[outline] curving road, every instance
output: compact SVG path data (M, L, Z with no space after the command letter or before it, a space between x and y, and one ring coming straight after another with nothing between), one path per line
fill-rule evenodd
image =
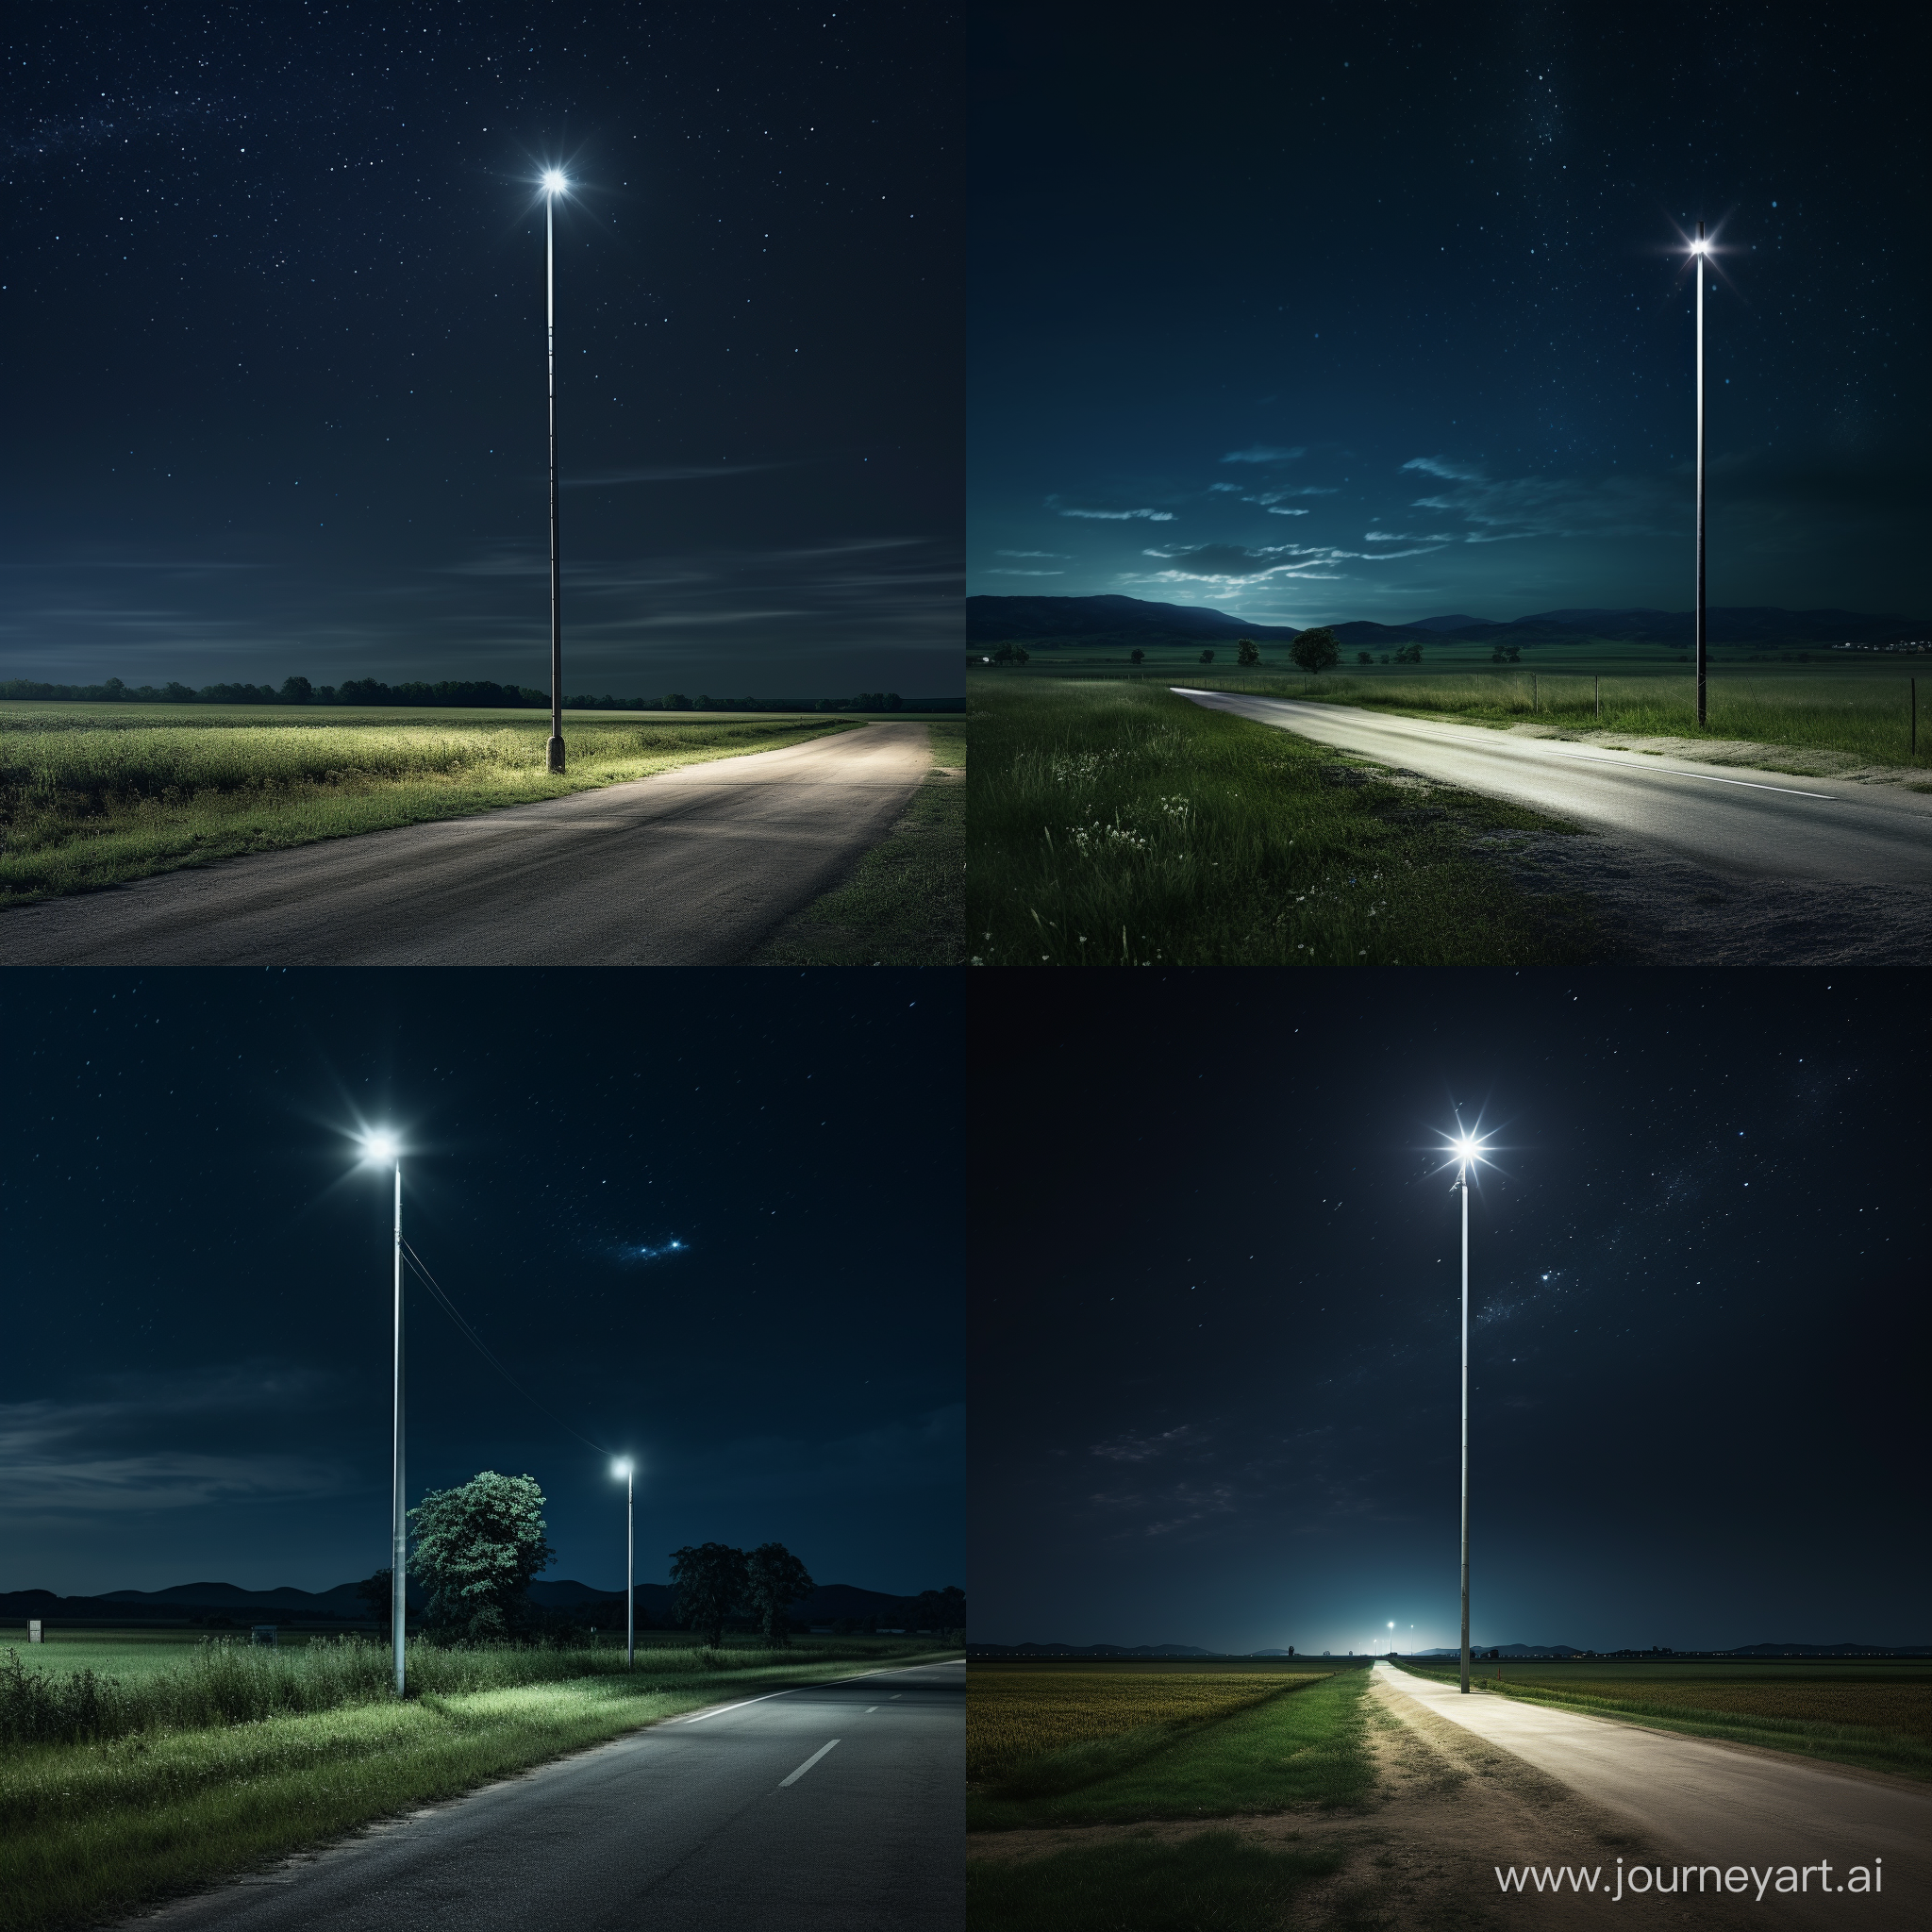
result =
M792 912L833 886L891 828L931 766L924 724L879 724L779 749L678 768L648 778L494 811L242 858L0 913L0 965L460 966L725 965L743 958Z
M1784 774L1507 734L1481 727L1385 714L1332 705L1174 688L1201 708L1226 711L1448 784L1505 798L1593 830L1616 834L1730 875L1765 876L1854 886L1932 885L1932 796L1832 779Z
M138 1924L170 1932L735 1932L777 1925L789 1932L955 1932L963 1925L964 1663L955 1662L877 1672L835 1684L809 1686L670 1722L372 1831L341 1846L143 1915Z
M1666 1858L1702 1867L1813 1867L1805 1897L1768 1894L1762 1907L1780 1924L1841 1925L1854 1916L1862 1924L1932 1925L1932 1790L1814 1760L1668 1733L1441 1685L1378 1661L1374 1675L1390 1689L1524 1759L1633 1825ZM1872 1869L1882 1859L1882 1890L1869 1897L1819 1892L1823 1884L1840 1885L1854 1865ZM1823 1861L1832 1868L1827 1880L1814 1870Z

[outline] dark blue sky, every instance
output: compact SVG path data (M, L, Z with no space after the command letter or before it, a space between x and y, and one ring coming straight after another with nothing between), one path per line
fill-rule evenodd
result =
M1931 1035L1920 983L1898 973L1439 973L1423 983L1331 973L1284 999L1270 974L1241 972L1119 975L975 974L972 1015L971 1541L975 1639L1345 1650L1457 1641L1458 1208L1433 1148L1458 1104L1498 1144L1472 1205L1472 1600L1476 1641L1700 1647L1784 1641L1932 1643L1923 1491L1925 1278L1923 1068Z
M977 33L970 340L970 590L992 593L1124 593L1292 623L1466 613L1495 619L1574 607L1690 607L1693 299L1680 242L1705 217L1723 243L1707 298L1710 602L1932 614L1923 530L1929 503L1918 444L1927 402L1923 23L1909 11L1791 5L1305 5L1177 18L1142 3L1032 8L994 0Z
M357 1166L357 1124L393 1121L406 1131L405 1236L527 1396L485 1362L420 1287L408 1291L410 1499L488 1469L534 1475L547 1491L556 1576L622 1587L624 1500L602 1448L639 1456L639 1580L665 1581L666 1553L689 1541L786 1542L820 1580L908 1593L962 1580L963 1431L952 1092L959 1047L958 988L921 974L28 972L8 974L8 1105L0 1160L0 1252L6 1255L8 1345L0 1360L0 1588L84 1592L208 1580L322 1590L369 1574L388 1559L391 1287L389 1176Z
M343 1L208 7L23 11L8 29L0 124L6 198L0 321L13 375L0 558L0 676L166 682L468 676L548 686L542 226L531 188L540 162L566 159L583 187L558 231L558 348L568 690L785 693L948 690L958 639L960 273L957 35L947 9L885 1L724 9Z

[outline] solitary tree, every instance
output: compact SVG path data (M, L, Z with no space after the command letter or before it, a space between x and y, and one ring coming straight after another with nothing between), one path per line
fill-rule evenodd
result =
M724 1623L739 1612L747 1596L749 1580L746 1556L741 1550L709 1541L699 1546L686 1546L673 1553L671 1577L676 1588L676 1613L680 1624L704 1633L708 1646L714 1649L721 1647Z
M1340 649L1332 630L1326 627L1315 627L1302 632L1295 638L1291 647L1291 655L1296 664L1308 673L1317 674L1339 663Z
M1368 665L1373 663L1373 656L1369 651L1358 651L1357 660L1358 664Z
M425 1617L431 1627L472 1642L513 1641L528 1638L539 1619L526 1592L532 1578L554 1559L543 1517L544 1495L533 1478L483 1472L459 1488L429 1493L408 1515L417 1544L409 1567L429 1592Z
M1201 652L1199 661L1204 664L1211 664L1214 659L1214 652L1210 647Z
M747 1599L754 1613L760 1619L768 1646L782 1647L790 1644L790 1607L809 1595L816 1586L801 1561L780 1543L771 1542L755 1549L745 1559L747 1571Z
M1129 660L1132 665L1139 666L1144 661L1145 654L1144 649L1137 648L1131 651Z
M1257 645L1252 639L1243 638L1238 641L1238 665L1244 667L1258 665L1260 661L1260 653Z

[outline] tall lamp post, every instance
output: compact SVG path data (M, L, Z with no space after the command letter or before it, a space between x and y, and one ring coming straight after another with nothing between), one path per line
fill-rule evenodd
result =
M1696 275L1696 447L1694 671L1696 724L1701 729L1707 723L1707 663L1704 330L1705 277L1708 249L1704 221L1700 220L1690 252Z
M558 536L558 503L555 407L554 307L554 207L558 195L568 191L569 181L560 170L547 170L542 176L546 220L546 326L548 390L550 576L551 604L551 667L552 707L551 733L547 745L547 770L558 774L565 771L565 752L561 727L562 698L560 636L560 586Z
M1471 1661L1469 1591L1469 1167L1481 1157L1481 1142L1464 1134L1452 1144L1458 1167L1456 1187L1461 1197L1461 1498L1460 1520L1460 1690L1467 1695L1471 1687Z
M613 1465L613 1475L622 1476L626 1484L626 1668L634 1668L635 1638L634 1595L634 1462L625 1457Z
M405 1505L404 1371L404 1273L402 1236L400 1149L394 1136L378 1132L364 1139L365 1157L374 1164L393 1164L393 1328L392 1356L391 1624L394 1690L399 1699L405 1692L407 1527Z

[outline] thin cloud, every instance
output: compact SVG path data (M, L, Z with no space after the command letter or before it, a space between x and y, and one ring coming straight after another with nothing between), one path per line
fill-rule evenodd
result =
M1064 517L1091 520L1121 521L1142 519L1157 522L1174 521L1174 513L1145 508L1126 510L1104 510L1074 508L1063 508L1058 512Z
M1227 453L1219 459L1224 463L1264 464L1296 459L1307 453L1304 447L1280 447L1257 444L1246 449Z
M575 489L611 487L637 483L714 479L796 467L794 462L761 462L754 463L694 465L643 465L559 479L561 487Z
M994 567L986 571L983 575L1038 578L1055 576L1067 574L1060 570L1032 570Z
M1069 554L1048 552L1032 550L998 549L994 554L1001 557L1026 559L1066 560Z

